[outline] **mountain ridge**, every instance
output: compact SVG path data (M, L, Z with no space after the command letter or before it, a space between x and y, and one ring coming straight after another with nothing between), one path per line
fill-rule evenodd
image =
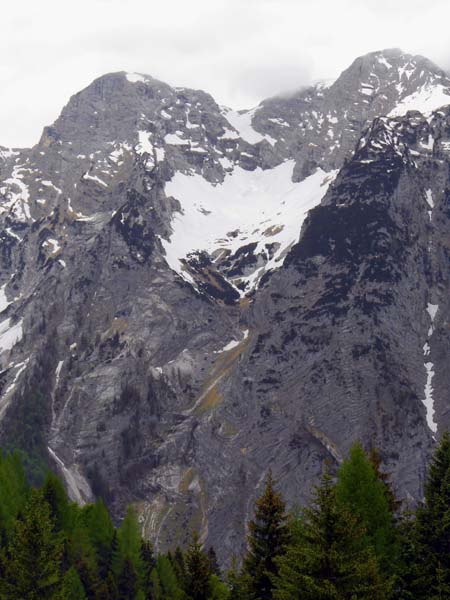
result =
M433 106L450 95L450 79L428 60L388 50L359 58L328 88L311 87L288 98L270 98L251 111L237 112L222 107L206 92L172 87L147 76L119 73L103 76L74 96L32 149L0 155L0 387L0 442L19 447L59 469L73 498L83 502L101 494L119 519L129 501L139 509L145 534L163 548L194 526L209 543L221 539L220 559L226 561L245 544L245 520L269 466L289 503L304 498L326 459L337 465L355 438L379 448L385 469L391 472L400 494L416 502L421 496L426 463L438 433L448 426L446 399L450 386L445 365L448 341L448 171L450 144L450 107Z

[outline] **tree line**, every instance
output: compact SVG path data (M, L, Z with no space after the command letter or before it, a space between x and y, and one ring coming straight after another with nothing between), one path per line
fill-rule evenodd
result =
M18 453L0 454L0 600L364 600L433 600L450 599L450 435L445 432L430 464L423 502L412 511L400 503L394 495L387 475L380 469L380 458L375 450L367 454L357 442L333 477L326 467L318 485L313 488L309 505L288 512L271 473L267 476L263 493L255 504L254 517L248 524L248 548L245 557L235 557L231 569L222 573L213 548L204 549L195 531L187 547L156 555L150 541L143 539L136 512L130 507L120 527L116 528L102 499L82 507L70 501L59 478L50 472L41 487L30 487Z

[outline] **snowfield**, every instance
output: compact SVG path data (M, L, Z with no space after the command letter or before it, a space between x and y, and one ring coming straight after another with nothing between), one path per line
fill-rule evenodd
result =
M300 183L292 182L294 163L291 159L270 170L257 169L250 171L237 167L227 176L222 184L213 185L197 174L188 175L177 172L166 185L166 195L176 198L181 203L181 212L175 212L171 222L172 234L169 240L162 240L169 266L192 284L192 278L183 268L182 260L194 252L205 251L210 255L220 250L228 250L234 253L242 246L252 243L257 243L254 255L265 251L265 244L277 242L278 247L271 259L248 278L250 287L255 287L265 271L281 266L285 255L290 246L298 241L302 224L309 211L320 203L337 172L327 173L320 169Z

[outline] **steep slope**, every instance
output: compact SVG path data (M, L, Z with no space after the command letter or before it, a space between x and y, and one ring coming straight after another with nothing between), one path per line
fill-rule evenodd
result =
M145 532L165 548L197 526L209 543L219 541L222 561L243 548L245 534L242 507L248 512L270 465L289 501L306 496L326 457L338 462L355 438L378 446L401 494L420 498L424 465L437 431L447 426L447 340L449 111L450 79L428 60L389 50L358 58L330 87L314 86L286 98L269 99L252 111L231 112L202 91L174 88L145 75L118 73L103 76L72 98L53 125L45 129L38 145L29 150L0 150L0 417L0 440L50 462L62 472L72 497L81 502L101 494L120 518L128 501L139 506Z

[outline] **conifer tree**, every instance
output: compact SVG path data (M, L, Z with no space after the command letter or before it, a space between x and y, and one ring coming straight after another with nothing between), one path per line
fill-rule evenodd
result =
M81 519L87 531L94 550L96 555L100 578L106 579L108 573L112 568L113 542L116 533L108 509L101 498L93 504L86 505L82 510Z
M417 536L415 596L419 599L435 600L439 598L450 598L450 434L445 432L431 462L425 489L425 505L417 510L417 519L416 538Z
M372 466L379 481L383 484L386 497L388 501L390 511L394 516L400 511L402 503L396 496L392 488L390 481L390 474L382 471L381 468L381 457L379 452L376 448L372 448L369 453L368 458Z
M269 471L262 496L256 502L254 519L250 521L248 527L249 531L248 542L249 550L244 562L244 577L248 583L249 595L262 600L272 600L272 579L278 572L278 566L277 559L285 553L289 538L289 529L287 523L287 517L285 509L285 504L280 494L276 492L271 471Z
M147 597L147 600L164 600L163 594L159 576L158 571L155 567L151 574L151 578L150 593Z
M189 597L193 600L208 600L210 592L210 580L211 574L210 561L208 557L201 547L198 534L194 532L186 553L187 586L186 591Z
M244 579L249 577L239 572L237 556L233 556L231 562L231 567L226 574L226 582L229 592L229 600L242 600L249 596L246 592L248 588L247 581Z
M377 562L371 549L364 542L364 530L347 508L336 503L336 490L329 475L325 473L322 478L321 485L315 488L312 506L305 509L303 521L299 530L300 534L289 547L286 554L278 558L279 573L274 579L275 590L273 596L275 600L384 600L387 596L387 590L380 580L377 569Z
M376 557L385 570L391 570L394 564L396 552L395 540L393 526L394 519L390 507L390 503L386 493L386 485L378 478L375 470L362 447L359 443L355 443L350 450L349 458L343 462L339 470L336 491L336 498L339 503L347 508L355 516L359 519L365 531L366 543L374 549Z
M117 586L120 600L135 600L138 590L138 580L136 571L133 563L131 559L127 557L123 562L121 568L118 578L118 584Z
M54 533L54 523L51 518L49 506L43 497L42 490L32 490L29 498L23 509L21 518L16 520L9 547L9 557L5 566L4 579L0 582L2 599L41 600L45 598L52 599L59 590L62 549L62 542L60 537Z
M142 572L140 573L141 585L145 597L149 597L151 590L151 576L152 572L156 565L156 561L154 556L153 549L151 542L147 540L142 540L141 542L140 555L142 568Z
M70 535L68 547L68 560L70 564L76 568L84 588L88 597L91 598L95 596L96 591L100 585L98 564L96 552L83 517L83 511L79 511L76 516L74 527Z
M0 541L4 546L7 537L13 528L15 519L22 508L28 496L28 487L24 469L18 453L5 454L0 451L0 531L1 537Z
M57 596L58 600L86 600L87 598L85 591L79 576L75 568L71 567L66 573L63 578L62 583L61 593Z
M113 560L114 566L114 570L117 575L122 571L123 563L128 559L133 566L136 574L142 573L141 552L141 532L136 513L133 507L129 506L126 515L118 531L118 550L116 555Z
M153 592L154 596L151 600L183 600L185 596L184 592L179 585L170 560L164 554L157 557L157 578L152 574ZM158 598L158 594L161 596Z
M51 513L51 516L55 524L56 531L70 531L73 525L73 520L74 512L67 497L67 494L61 481L54 473L49 472L47 474L42 487L43 496L49 505Z

